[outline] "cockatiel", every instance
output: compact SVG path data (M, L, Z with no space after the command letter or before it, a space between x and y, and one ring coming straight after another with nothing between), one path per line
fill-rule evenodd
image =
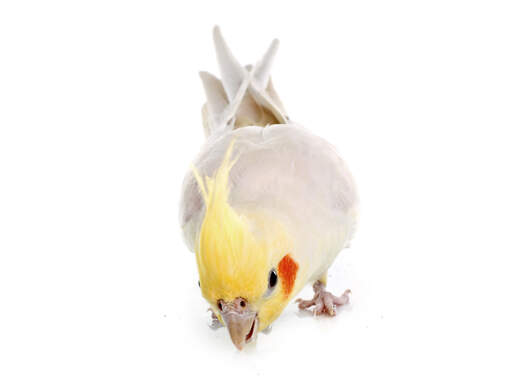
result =
M352 176L332 145L289 120L270 79L270 68L278 47L278 41L274 40L261 60L253 66L241 66L227 46L218 27L214 27L213 37L222 80L206 72L199 73L206 93L207 102L203 108L203 123L206 141L184 180L181 201L180 220L185 240L190 250L196 254L200 288L204 297L210 304L214 321L226 325L233 343L240 350L278 317L289 302L308 283L313 283L315 294L312 300L297 300L301 309L314 308L314 314L334 315L337 307L349 302L349 289L338 298L325 290L327 271L340 251L348 245L354 233L357 216L357 194Z

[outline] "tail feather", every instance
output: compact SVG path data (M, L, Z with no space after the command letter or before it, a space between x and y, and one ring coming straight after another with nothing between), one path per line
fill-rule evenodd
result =
M213 37L218 63L219 64L222 82L230 101L233 101L240 87L247 76L247 72L240 64L233 55L222 35L218 26L215 26L213 30Z
M265 126L269 124L278 124L287 123L288 119L281 102L272 84L270 76L271 67L277 51L279 43L277 39L273 40L263 57L255 66L241 66L231 52L222 36L219 27L215 26L213 32L213 37L222 80L207 72L201 72L200 76L206 93L207 103L203 110L203 122L207 136L217 132L222 132L249 125Z
M274 39L263 57L257 64L255 67L253 75L253 82L258 88L262 89L266 89L270 78L270 74L273 62L279 46L279 39Z

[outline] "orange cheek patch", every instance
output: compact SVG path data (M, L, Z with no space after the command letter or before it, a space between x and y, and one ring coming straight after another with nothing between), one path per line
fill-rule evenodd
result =
M296 277L297 272L299 267L297 263L291 258L289 254L288 254L282 258L278 265L278 274L281 281L284 292L287 297L290 294L293 288Z

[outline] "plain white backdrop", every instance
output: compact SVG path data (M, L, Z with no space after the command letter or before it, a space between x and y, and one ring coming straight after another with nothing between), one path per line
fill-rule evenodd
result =
M508 1L448 1L234 2L108 1L2 1L0 5L0 378L107 378L396 377L511 377L511 253L512 10ZM207 327L207 303L200 297L194 256L185 249L177 219L179 195L183 175L203 141L200 109L205 99L197 72L205 69L218 74L211 37L212 26L218 23L239 61L254 64L275 36L282 42L272 71L275 85L291 118L337 145L359 185L362 208L360 227L351 248L343 252L329 273L329 288L336 293L352 288L352 303L332 319L315 319L290 304L268 335L260 334L257 344L238 353L224 329L213 331ZM308 287L301 296L313 294Z

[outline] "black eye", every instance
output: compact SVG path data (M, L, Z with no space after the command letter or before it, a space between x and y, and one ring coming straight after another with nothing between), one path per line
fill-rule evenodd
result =
M220 311L224 310L223 309L222 303L220 299L217 303L217 305Z
M199 289L201 287L200 282L199 280L198 283Z
M269 288L274 288L277 283L278 278L275 269L273 269L270 271L269 278Z

